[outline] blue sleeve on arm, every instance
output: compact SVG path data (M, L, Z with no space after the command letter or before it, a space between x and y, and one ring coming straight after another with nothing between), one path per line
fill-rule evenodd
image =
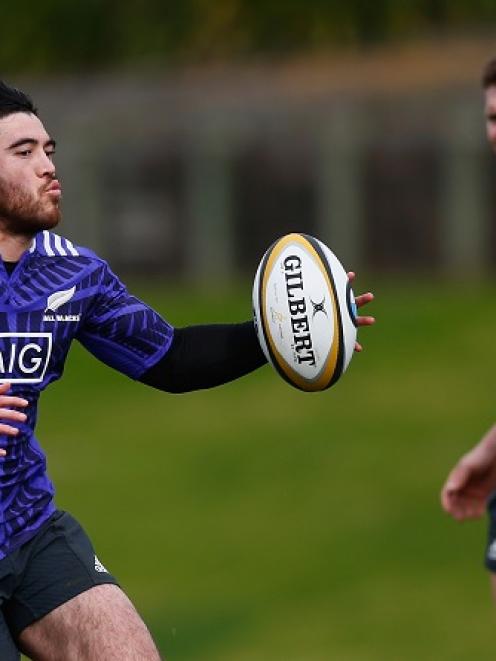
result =
M166 354L171 344L174 332L173 327L151 308L135 297L129 294L126 288L105 263L102 271L100 284L77 338L99 360L134 379L138 378Z

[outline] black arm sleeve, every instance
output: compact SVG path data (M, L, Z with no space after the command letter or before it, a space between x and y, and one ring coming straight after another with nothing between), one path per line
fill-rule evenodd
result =
M174 337L170 348L164 357L142 375L140 381L155 388L172 393L182 393L200 389L209 388L234 380L258 368L267 362L258 341L252 321L238 324L223 324L191 326L174 330Z

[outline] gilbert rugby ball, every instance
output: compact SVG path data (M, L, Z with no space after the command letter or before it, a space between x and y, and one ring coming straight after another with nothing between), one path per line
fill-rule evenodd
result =
M260 262L253 285L253 298L254 320L260 345L266 357L281 376L293 386L305 391L322 391L335 384L347 368L353 355L357 333L355 299L346 271L331 250L316 238L301 233L290 233L276 240L266 252Z

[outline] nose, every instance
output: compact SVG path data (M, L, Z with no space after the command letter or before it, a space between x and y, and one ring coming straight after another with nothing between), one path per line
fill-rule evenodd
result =
M55 177L55 166L53 162L44 151L40 154L39 161L37 167L37 173L40 178L48 177L53 178Z

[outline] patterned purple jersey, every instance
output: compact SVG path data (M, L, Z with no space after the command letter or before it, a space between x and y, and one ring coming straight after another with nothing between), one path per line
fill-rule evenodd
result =
M0 383L9 382L13 385L10 394L26 398L30 405L23 410L27 415L26 423L14 423L20 430L16 438L0 434L0 447L7 449L7 455L0 458L0 559L32 537L55 510L53 502L54 489L46 473L45 456L34 435L39 394L47 385L61 376L72 339L77 339L100 360L133 378L138 378L168 351L174 331L157 313L130 294L104 261L87 249L74 246L70 241L48 231L42 231L34 238L32 246L22 257L10 278L0 264Z

